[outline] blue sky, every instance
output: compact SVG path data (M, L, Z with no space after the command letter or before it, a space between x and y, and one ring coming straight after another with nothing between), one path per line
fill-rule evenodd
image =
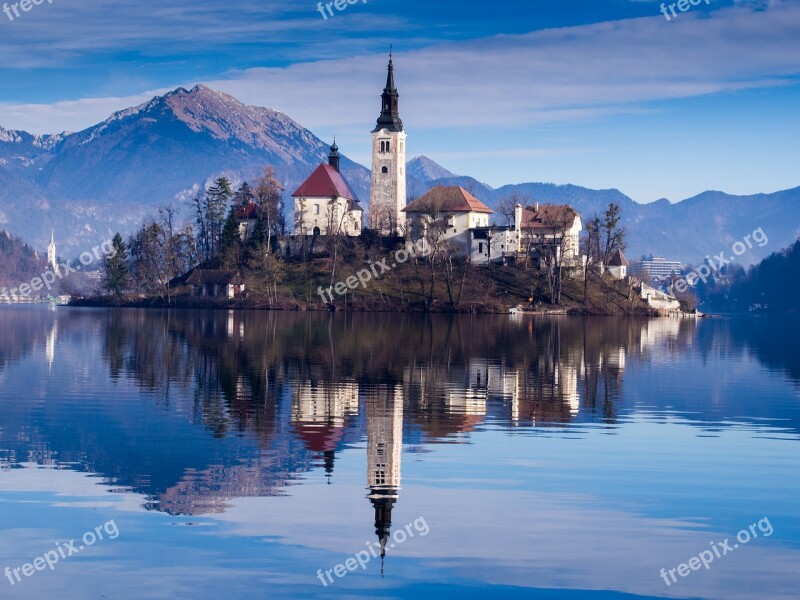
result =
M775 191L800 185L800 110L800 2L796 0L704 0L667 22L655 0L593 0L461 2L418 2L410 0L360 0L324 20L313 1L233 0L227 2L162 0L154 5L135 0L46 0L11 20L0 12L0 126L39 133L81 129L103 120L113 111L137 104L172 88L202 83L232 94L244 102L279 109L327 140L335 133L343 152L363 164L369 163L369 133L377 116L389 43L395 47L396 76L410 155L425 154L457 173L469 174L492 185L529 181L571 183L596 188L617 188L642 203L665 197L675 202L710 188L738 194Z

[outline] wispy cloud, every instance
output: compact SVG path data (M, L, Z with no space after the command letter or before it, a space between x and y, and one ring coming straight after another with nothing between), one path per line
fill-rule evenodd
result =
M312 2L305 4L256 0L233 0L223 5L213 0L197 0L189 3L178 0L165 0L144 5L139 0L117 0L112 3L102 0L59 0L50 4L45 3L9 22L0 12L0 53L3 57L1 68L15 70L68 67L72 68L92 57L107 59L109 53L127 63L137 65L152 60L173 57L181 61L190 56L199 61L214 53L230 54L254 48L271 54L269 63L281 63L340 52L349 47L351 52L363 46L354 38L377 31L400 31L408 26L403 19L385 12L371 11L354 12L345 19L337 20L335 26L326 26ZM294 43L301 36L304 44Z
M522 35L503 35L400 53L396 57L396 77L401 95L401 112L410 130L473 127L512 128L552 121L573 121L644 110L649 102L731 92L745 89L796 84L800 69L800 3L771 1L769 7L729 7L704 15L687 13L679 22L669 23L659 16L540 31ZM281 68L252 68L203 82L249 103L277 108L310 128L333 128L345 135L358 133L377 116L377 96L383 84L385 56L365 55L342 59L300 63ZM82 128L105 118L112 111L142 101L163 89L132 96L82 99L45 105L11 104L0 106L4 125L38 131Z

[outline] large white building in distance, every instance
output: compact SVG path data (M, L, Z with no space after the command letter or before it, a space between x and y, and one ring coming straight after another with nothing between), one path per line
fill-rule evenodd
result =
M650 276L659 278L669 276L673 274L678 275L682 274L683 264L679 261L668 260L663 257L654 257L654 258L641 261L641 270L647 272Z

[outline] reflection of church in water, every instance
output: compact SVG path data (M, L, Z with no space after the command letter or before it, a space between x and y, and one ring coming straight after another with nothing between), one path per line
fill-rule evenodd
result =
M636 398L622 398L623 373L631 362L668 360L694 340L689 323L670 320L631 322L621 332L614 321L587 329L580 321L544 321L536 326L512 322L503 336L469 328L430 332L418 326L419 340L413 352L375 351L378 337L350 336L349 321L333 321L327 332L305 324L306 339L298 338L298 325L282 315L265 321L252 313L232 312L155 321L165 326L141 328L141 315L120 314L104 323L102 357L113 382L126 373L145 392L160 391L155 410L149 403L112 403L101 436L82 431L66 437L61 428L43 429L35 441L21 435L10 447L20 457L41 447L79 464L88 460L92 469L147 497L146 508L173 514L197 515L226 511L234 498L290 496L289 486L306 480L312 471L334 484L334 463L343 456L363 466L363 454L350 451L366 443L366 489L354 491L375 549L392 552L386 536L398 534L397 519L403 441L411 451L437 443L472 443L470 438L487 430L520 431L592 422L614 423ZM13 321L21 335L1 340L0 367L33 346L54 375L65 356L58 343L75 338L71 331L83 331L87 317L77 313L53 313L51 318L27 312L1 315L0 325ZM161 453L140 443L143 429L156 439L170 439L175 452ZM177 427L172 419L163 418L162 407L193 426ZM334 340L345 340L340 356ZM378 323L390 332L394 321ZM98 427L82 420L75 427Z
M403 391L401 386L376 385L363 393L366 410L367 464L368 499L374 509L375 521L375 532L381 545L381 556L385 555L387 539L391 532L391 515L400 488L403 418ZM298 382L293 386L292 401L292 425L295 432L305 443L307 449L323 457L325 471L329 484L333 472L336 449L345 437L348 420L355 417L359 410L359 384L354 381L335 383L306 380Z
M580 402L578 383L583 357L570 356L567 360L541 362L533 373L505 366L486 359L470 359L465 365L434 368L430 365L404 368L402 382L361 386L356 380L328 381L322 371L294 382L292 388L292 429L310 451L321 458L329 484L332 477L336 452L355 432L361 440L366 432L368 499L374 511L374 531L380 544L381 558L393 546L390 541L393 508L398 500L401 481L404 405L413 407L409 419L423 419L422 430L435 439L473 430L489 417L500 418L511 424L536 425L538 419L566 422L578 413ZM357 421L362 409L365 423ZM446 417L441 423L437 414Z

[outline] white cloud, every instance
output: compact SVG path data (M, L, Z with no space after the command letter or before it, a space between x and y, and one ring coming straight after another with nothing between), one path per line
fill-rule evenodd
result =
M513 128L551 121L567 122L630 112L642 112L644 103L771 86L790 85L800 73L800 45L796 44L800 28L800 3L772 2L766 11L734 6L707 14L687 14L680 21L668 22L657 16L452 43L396 55L396 79L401 95L401 114L409 130L470 127ZM385 56L355 56L351 58L295 64L285 68L254 68L203 82L251 104L270 106L286 113L308 128L336 131L344 137L361 133L377 118L378 98L385 76ZM84 128L107 117L110 112L145 100L161 90L124 98L95 98L60 102L48 105L0 104L5 126L41 132Z

